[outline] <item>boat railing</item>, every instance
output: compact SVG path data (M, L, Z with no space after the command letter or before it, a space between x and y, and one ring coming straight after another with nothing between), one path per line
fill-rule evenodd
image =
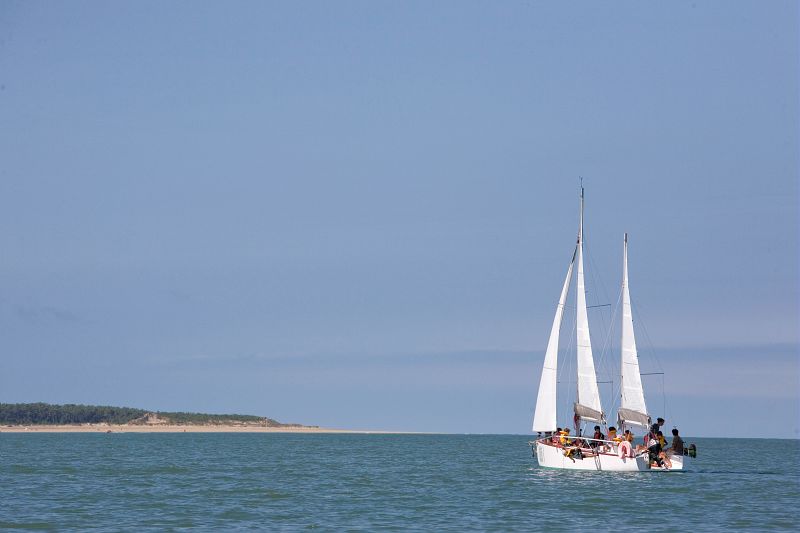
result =
M625 440L619 440L597 439L589 437L571 435L565 438L569 441L565 444L560 443L561 435L552 435L538 438L528 442L533 451L534 446L538 442L564 448L576 447L575 441L579 439L582 443L595 442L599 444L596 446L578 446L582 449L587 450L596 450L602 445L607 447L616 453L618 446ZM694 458L697 454L697 446L693 443L683 449L682 455ZM631 442L631 452L637 455L636 450L637 446ZM639 454L647 453L645 449L640 449Z
M618 440L598 439L577 435L571 435L563 437L567 440L566 446L575 446L575 440L580 441L584 443L595 442L599 444L608 445L614 447L618 445L625 440ZM561 442L562 435L552 435L538 438L532 441L529 441L529 445L533 445L537 442L556 444L564 446ZM588 448L592 448L592 446L588 446Z

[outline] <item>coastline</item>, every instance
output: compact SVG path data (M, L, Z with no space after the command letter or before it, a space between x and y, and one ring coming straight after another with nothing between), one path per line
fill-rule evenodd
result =
M147 425L110 424L101 423L97 424L51 425L30 425L0 426L0 433L297 433L320 434L339 433L362 434L388 434L396 432L384 431L353 430L300 426L273 427L238 425L177 425L169 424Z

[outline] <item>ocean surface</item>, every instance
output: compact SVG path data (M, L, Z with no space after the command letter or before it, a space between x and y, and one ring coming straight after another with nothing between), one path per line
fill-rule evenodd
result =
M601 473L558 471L539 468L528 447L526 436L288 434L0 434L0 528L146 530L193 528L212 530L261 529L270 530L327 529L514 530L642 530L800 529L800 440L685 439L698 445L698 456L691 472Z

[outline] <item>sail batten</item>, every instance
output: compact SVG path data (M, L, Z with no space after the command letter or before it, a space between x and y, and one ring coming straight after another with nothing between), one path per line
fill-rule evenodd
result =
M583 191L581 191L581 210L577 249L577 260L578 264L577 277L577 300L576 335L578 382L578 399L575 414L582 418L594 420L602 417L602 410L593 358L586 303L583 261ZM577 408L578 404L600 414L600 416L583 416Z
M631 423L642 426L649 426L650 418L647 412L640 372L639 363L634 331L628 279L628 240L626 232L624 240L622 296L622 304L623 310L622 314L621 363L621 401L618 416L619 423Z
M532 430L536 432L551 432L557 430L557 359L560 329L574 265L575 253L573 254L559 299L548 342L543 365L533 422Z

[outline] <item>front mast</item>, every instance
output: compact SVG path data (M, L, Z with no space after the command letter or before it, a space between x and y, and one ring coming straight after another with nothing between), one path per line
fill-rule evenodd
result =
M593 358L587 311L583 266L583 229L584 207L584 191L581 185L581 197L580 220L578 239L578 263L576 301L576 327L577 369L578 373L577 400L574 406L576 433L579 429L581 420L594 421L600 423L605 423L605 418L602 410Z

